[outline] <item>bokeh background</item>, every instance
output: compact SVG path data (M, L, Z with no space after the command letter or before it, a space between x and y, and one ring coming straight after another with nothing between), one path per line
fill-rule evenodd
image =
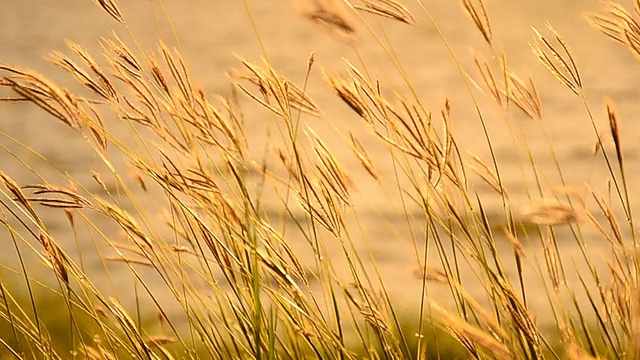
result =
M241 0L217 0L163 1L172 29L160 7L153 1L120 1L121 9L130 28L124 29L91 1L0 0L0 62L32 69L73 90L82 91L73 78L44 59L54 50L66 51L65 39L81 44L101 63L107 63L100 53L99 38L117 35L131 45L130 32L147 54L156 51L159 39L182 52L194 82L209 94L231 95L231 86L227 74L242 67L234 52L256 63L262 55L261 40L274 67L297 84L303 84L309 56L314 52L316 61L309 80L308 93L324 110L324 118L303 117L304 125L312 128L327 142L353 178L357 188L352 197L359 212L358 222L350 225L362 229L361 251L374 257L391 297L409 307L419 304L421 283L413 273L419 263L413 243L425 244L419 219L409 227L401 203L390 188L385 193L365 172L329 122L345 133L350 131L361 137L384 178L394 176L385 146L370 135L364 123L338 99L321 77L321 67L336 74L345 72L344 58L358 65L364 58L371 74L379 78L386 94L410 92L380 43L361 24L359 39L351 44L339 41L300 15L301 2L248 0L250 11L258 31L260 42ZM593 155L596 139L583 102L551 76L531 53L532 26L543 31L549 22L565 39L576 58L584 83L588 101L601 130L607 130L603 99L610 97L616 104L621 122L628 176L632 184L639 176L638 152L640 101L638 103L639 65L629 52L589 26L584 13L598 10L598 1L572 0L488 0L488 7L497 51L503 51L510 68L522 77L532 76L543 103L543 127L516 110L506 119L476 88L472 89L486 121L506 188L510 191L513 208L519 209L536 200L529 197L535 181L509 125L527 135L526 140L550 186L561 186L549 141L568 184L583 189L587 182L595 189L606 193L606 168L601 158ZM463 152L474 153L489 162L490 156L469 88L436 28L413 1L405 1L418 20L415 27L364 14L372 29L382 36L385 46L391 44L412 84L426 107L438 115L447 99L451 102L454 131ZM102 190L92 178L91 171L106 172L100 160L84 139L43 111L24 103L1 103L0 108L0 169L22 184L42 182L38 175L53 183L68 185L67 173L90 191L99 194ZM98 254L111 254L105 242L81 230L77 245L62 211L45 211L45 220L56 238L99 284L131 305L136 295L130 288L135 285L129 270L122 264L105 264ZM428 1L423 2L464 69L475 79L480 79L473 64L474 55L493 61L500 54L489 49L458 1ZM277 144L277 128L271 115L241 95L240 102L246 123L252 158L260 162L270 145ZM16 252L6 233L0 230L0 261L5 279L18 267ZM500 218L501 197L477 178L469 179L490 213ZM138 190L139 199L150 223L161 223L162 203L155 201L153 189L148 193ZM580 250L570 241L559 245L569 274L582 270ZM595 231L584 233L594 258L606 253L607 243ZM109 238L118 239L121 231L99 216L91 219ZM279 193L265 192L266 209L278 215L281 204ZM42 261L24 243L22 247L36 277ZM105 111L105 120L114 133L127 137L127 129ZM287 240L312 263L311 252L292 235ZM533 271L527 273L529 292L535 293L540 280ZM545 309L546 299L533 297L531 307L540 310ZM126 159L115 157L110 159L120 170L129 168ZM429 294L446 297L447 289L434 284ZM531 253L540 255L539 244L525 244ZM533 267L542 261L534 256L527 259ZM500 244L500 251L511 252L510 244ZM633 205L638 202L639 193L631 193ZM140 269L153 282L153 273ZM160 294L164 286L156 278ZM605 143L606 150L611 152L612 144ZM514 263L505 265L514 271Z

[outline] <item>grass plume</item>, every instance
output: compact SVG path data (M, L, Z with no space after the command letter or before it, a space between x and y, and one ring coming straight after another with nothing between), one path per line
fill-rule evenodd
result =
M84 142L95 157L81 176L73 177L49 159L3 132L1 146L19 165L0 165L0 229L16 263L2 265L0 289L0 357L63 359L71 355L90 359L257 358L446 358L452 355L482 359L638 358L640 347L640 254L627 181L631 141L623 141L625 125L610 99L604 107L608 131L602 129L584 91L588 81L568 43L549 24L546 33L535 29L531 55L583 103L597 144L590 162L607 185L604 190L588 177L574 187L557 152L568 134L549 136L543 80L514 71L501 49L499 34L484 0L464 0L457 10L471 17L470 29L481 33L480 46L492 56L457 55L437 22L423 1L377 0L299 0L300 15L338 39L350 50L337 68L323 52L313 53L303 63L282 69L270 54L234 54L236 67L219 76L231 90L217 95L202 86L178 40L159 36L152 51L144 49L127 19L124 1L94 1L123 30L87 45L67 40L65 49L54 49L46 59L76 84L68 87L32 70L0 62L0 107L31 106ZM388 25L410 34L439 37L448 48L471 101L465 104L458 94L445 94L437 100L423 96L386 30ZM630 12L617 2L606 2L600 14L587 15L595 28L640 58L639 1ZM481 125L491 153L472 153L460 133ZM242 0L260 43L264 44L250 2ZM531 145L547 142L551 156L543 159ZM495 151L498 144L510 144L499 154L520 160L507 164ZM478 118L460 116L462 106L472 106ZM387 59L378 59L365 49L378 46ZM56 170L57 177L38 167L35 158ZM391 82L385 72L391 68L402 81ZM489 111L475 96L479 93L493 105ZM382 72L376 65L388 60L394 66ZM18 169L39 179L25 182ZM165 11L162 0L151 3ZM576 254L567 260L567 246ZM12 149L27 149L29 157Z

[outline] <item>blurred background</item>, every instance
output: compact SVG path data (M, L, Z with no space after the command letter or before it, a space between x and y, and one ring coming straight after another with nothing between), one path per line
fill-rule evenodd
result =
M421 283L413 273L419 263L412 243L425 244L418 218L415 231L410 232L399 200L379 195L378 184L370 179L328 122L332 122L344 133L350 131L360 136L384 178L394 175L385 146L370 135L363 121L338 99L321 77L321 67L332 73L345 73L344 58L359 66L362 58L387 94L409 94L408 87L376 38L361 23L358 40L351 44L336 39L299 14L303 2L248 0L249 8L259 34L260 42L241 0L164 1L167 18L155 1L121 1L119 5L130 29L123 28L91 1L0 0L0 63L34 69L73 91L82 91L72 77L45 60L53 50L69 53L64 41L68 39L85 46L99 63L106 64L99 45L100 37L112 37L114 33L132 46L131 33L145 53L156 51L159 39L183 53L194 83L208 94L232 94L227 73L241 66L234 52L256 63L262 55L261 40L275 69L299 85L303 83L309 56L314 52L316 61L309 80L308 93L324 111L325 119L306 118L302 120L325 140L354 179L357 189L353 195L363 233L362 249L372 253L392 298L412 306L418 303ZM598 11L599 1L569 0L488 0L488 7L496 50L505 52L509 68L524 78L531 76L538 88L543 106L543 127L516 111L511 112L508 121L476 88L472 89L486 121L503 178L516 210L535 200L529 197L535 180L506 123L524 133L547 184L561 186L549 141L568 184L583 189L586 182L599 191L607 192L607 171L602 159L592 154L597 139L582 101L557 81L536 59L527 43L533 39L532 26L544 32L548 22L564 37L578 62L590 107L602 131L608 129L603 100L608 96L617 104L629 179L638 179L638 143L640 128L634 124L640 109L638 100L639 66L631 54L590 26L584 13ZM490 154L470 92L461 73L433 23L413 1L405 1L418 22L415 27L368 15L362 15L386 45L391 44L411 82L427 108L437 115L448 98L451 104L454 131L464 152L474 153L489 163ZM45 112L25 103L1 103L0 108L0 169L21 184L42 182L38 175L53 183L67 185L66 173L95 193L102 191L92 178L91 171L104 172L106 168L84 139ZM96 248L109 255L108 247L100 238L87 238L76 244L63 211L46 211L45 219L52 232L75 259L81 259L88 274L127 302L133 303L131 272L122 264L104 264ZM457 59L474 80L480 79L472 60L476 55L495 62L498 54L489 48L458 1L428 1L423 1ZM269 141L277 143L276 129L269 114L241 95L240 104L245 117L252 157L259 163ZM496 218L502 213L500 196L476 178L470 178L475 190ZM16 253L4 230L0 230L3 243L0 258L4 276L18 269ZM567 268L580 267L580 251L573 243L561 244ZM154 194L139 191L140 203L159 216L148 220L161 222L161 205L152 201ZM111 239L122 235L108 221L97 217L91 220ZM584 235L591 240L589 251L597 254L608 246L594 231ZM277 194L265 193L266 207L277 213L281 204ZM105 111L105 120L116 135L127 132ZM24 244L26 260L34 264L42 261ZM532 271L528 288L533 294L539 281ZM111 158L115 165L124 170L129 166L125 159ZM545 298L532 301L533 308L544 309ZM447 296L445 287L431 290L434 296ZM502 251L512 251L508 243L501 245ZM527 244L535 254L537 244ZM639 195L632 193L634 205ZM153 272L143 275L153 279Z

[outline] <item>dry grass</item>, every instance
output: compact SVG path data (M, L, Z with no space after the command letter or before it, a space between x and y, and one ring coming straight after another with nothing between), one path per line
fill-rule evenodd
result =
M313 55L308 59L304 84L297 84L272 66L267 56L254 61L237 54L238 69L229 72L229 82L273 118L280 132L259 161L250 157L249 130L234 96L209 95L199 87L182 54L160 40L154 53L146 54L137 47L134 34L126 41L114 35L101 40L102 54L91 54L81 45L68 41L68 51L54 51L48 59L85 88L77 94L30 70L0 63L0 86L13 92L0 105L9 107L20 101L39 108L86 140L104 164L103 171L88 169L99 190L70 178L68 187L43 182L21 185L0 169L2 224L14 247L21 267L12 270L26 286L27 301L19 301L2 285L0 316L12 333L0 336L1 352L23 358L67 358L68 352L56 348L40 315L50 310L36 306L36 286L64 301L73 352L89 359L138 358L354 358L423 358L443 350L423 339L428 332L444 328L465 350L467 356L486 359L593 358L638 358L640 354L639 253L621 141L623 123L610 100L606 106L609 134L599 130L586 98L579 66L566 41L549 25L549 37L534 29L531 47L543 66L584 103L597 141L598 160L607 165L610 193L602 195L587 185L578 191L565 186L544 191L540 178L544 178L524 134L517 134L510 113L511 104L544 130L543 105L533 78L519 76L509 68L493 34L489 10L484 1L464 1L460 4L494 56L488 61L473 57L477 75L460 67L460 76L481 85L468 91L481 93L493 103L530 162L523 165L535 175L537 189L526 189L532 204L519 213L502 177L480 105L476 105L492 160L464 153L454 130L454 113L449 99L433 111L426 109L409 82L403 92L388 88L368 71L366 61L344 60L344 70L322 69L326 88L362 120L361 126L388 152L395 174L386 174L358 134L333 128L362 169L350 169L306 118L330 122L307 90L309 75L320 65ZM357 228L362 226L357 194L364 180L352 174L361 170L390 198L402 204L404 224L413 235L415 217L424 225L424 234L408 239L420 267L414 273L423 286L419 308L404 309L391 296L374 255L362 247ZM367 13L405 24L406 32L423 29L418 15L433 19L421 1L422 14L412 14L407 2L384 0L315 0L302 7L300 14L354 46L365 28L380 40L368 22ZM42 215L45 208L64 214L78 245L82 234L110 248L99 256L108 277L115 267L132 275L138 285L134 296L140 309L129 309L94 282L81 259L63 248ZM594 26L638 56L640 32L633 14L611 1L600 14L589 15ZM21 254L26 245L54 275L58 285L38 285ZM600 235L609 248L600 254L609 266L606 274L596 270L584 232L590 230ZM478 195L474 180L489 186L500 200L500 226L491 223L488 205ZM573 241L588 269L579 271L561 258L562 241ZM158 213L138 204L136 191L153 193L162 209L163 225L149 220ZM132 145L108 129L106 118L132 129L137 145ZM261 198L264 188L280 197L282 206L277 215L267 213ZM116 1L96 1L107 14L126 27L126 20ZM92 220L99 217L122 230L122 240L113 239ZM549 314L531 313L531 297L547 297ZM140 321L141 312L159 313L159 325L151 330ZM445 303L429 295L436 286L447 288L451 300ZM615 147L615 160L609 159L604 142L609 135ZM167 297L178 306L179 314L168 314L163 304ZM548 322L562 338L553 340L545 331ZM83 329L78 313L90 319L91 331ZM115 157L126 159L129 170L111 162ZM542 287L527 284L532 275L542 279ZM402 319L408 314L413 331L407 332ZM517 273L507 272L507 262L516 264ZM160 280L152 283L144 274L151 272ZM482 298L473 295L472 289L481 289ZM514 251L499 251L503 243ZM578 281L566 281L574 271ZM93 59L106 57L105 66Z

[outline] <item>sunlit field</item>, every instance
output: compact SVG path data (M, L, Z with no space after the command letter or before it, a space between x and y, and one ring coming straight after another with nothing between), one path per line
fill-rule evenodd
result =
M500 1L346 0L301 0L268 4L253 0L213 1L178 16L179 6L162 0L133 4L112 0L96 0L92 10L70 24L74 36L57 39L44 58L0 52L0 232L3 243L0 267L0 357L26 359L149 359L218 358L551 359L640 358L639 238L635 227L637 163L635 60L640 58L640 1L604 2L580 13L550 9L547 24L514 21L516 8ZM105 31L92 42L78 42L94 23ZM587 26L565 37L561 29L576 20ZM45 41L24 46L42 50ZM14 6L4 0L0 10ZM581 43L576 52L570 39Z

